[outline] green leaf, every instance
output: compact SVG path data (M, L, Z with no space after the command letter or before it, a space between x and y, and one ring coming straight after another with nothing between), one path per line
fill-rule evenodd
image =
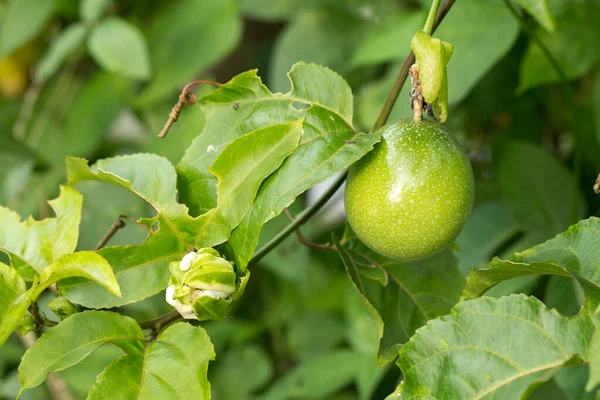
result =
M297 147L303 131L303 121L299 120L293 123L273 125L267 128L259 129L240 137L229 144L220 154L209 169L219 180L217 187L218 199L216 207L199 217L196 238L196 248L210 247L223 242L227 240L231 232L240 222L251 207L260 185L264 179L277 170L285 158L289 156Z
M486 266L488 262L494 255L500 255L495 253L520 231L520 224L513 216L510 209L504 201L491 201L476 206L456 241L458 248L457 256L461 272L466 275L470 268L481 268Z
M341 171L366 154L379 139L379 135L357 134L352 126L353 110L352 93L346 82L338 75L328 69L312 64L298 63L289 74L293 89L288 94L272 94L262 83L254 71L243 73L200 100L207 120L204 130L188 150L178 167L180 198L189 206L191 215L197 215L216 207L216 179L207 169L227 143L252 130L279 123L304 117L303 135L298 149L286 159L280 168L263 182L252 207L238 228L233 232L229 243L235 250L237 268L244 268L256 246L262 225L288 207L299 194Z
M156 340L148 344L142 354L136 353L120 358L108 366L99 376L88 396L88 400L95 400L111 398L134 398L142 400L149 399L210 399L210 386L206 376L209 361L214 359L213 347L207 334L201 327L195 327L186 323L178 323L169 327L160 334Z
M586 307L593 311L600 302L600 281L597 276L600 256L600 248L597 244L600 239L600 219L593 217L572 226L565 232L546 242L520 253L515 254L512 260L505 261L495 258L487 269L471 271L467 277L467 283L463 293L463 299L470 299L480 296L491 287L505 280L522 276L544 274L572 277L579 281L586 295Z
M265 400L282 400L302 398L328 398L353 380L361 369L364 356L347 350L338 350L310 360L300 365L274 383L266 393L261 397Z
M523 295L512 295L498 299L486 297L462 303L455 307L449 315L430 321L424 328L420 329L400 351L397 364L403 370L404 380L388 399L406 399L420 397L434 399L477 399L497 397L515 399L525 397L529 388L550 379L559 368L579 359L586 360L588 352L588 346L594 327L588 317L573 318L563 317L555 311L547 309L539 300Z
M16 329L27 310L31 300L32 294L26 291L25 281L21 277L14 269L0 262L0 348L14 329Z
M291 21L277 38L270 64L270 81L274 90L279 92L286 90L287 86L286 74L293 65L301 61L317 63L344 73L356 45L366 32L369 23L343 6L337 7L320 7L302 12Z
M63 279L75 277L82 277L96 282L108 291L113 294L120 297L121 293L113 271L107 261L100 255L92 251L84 251L71 254L66 254L42 271L39 276L40 280L39 284L34 291L34 298L40 295L47 287L56 282Z
M346 270L369 312L377 329L380 340L379 360L381 364L394 359L399 348L408 341L415 331L431 319L448 312L459 300L464 279L457 267L456 259L449 250L443 252L424 260L407 263L402 263L384 257L368 249L347 231L344 239L345 245L333 237Z
M394 60L400 60L408 55L409 49L407 45L413 37L416 31L422 28L423 22L426 17L421 11L407 12L395 13L387 16L382 22L367 33L360 41L354 50L351 60L351 64L354 68L358 67L383 63ZM391 42L398 45L390 46Z
M108 7L112 5L112 0L82 0L80 3L80 8L79 10L81 19L87 22L93 22L99 19L102 14Z
M117 346L126 354L142 357L146 346L145 338L141 329L133 319L113 312L95 311L86 311L73 315L49 330L37 340L34 346L26 352L19 367L19 375L22 386L21 391L35 387L42 383L50 372L60 371L78 363L103 344L111 343Z
M141 95L139 104L153 103L179 89L188 82L194 79L203 71L218 63L237 46L242 34L242 23L235 0L189 0L184 2L173 2L168 4L157 16L147 33L153 76L149 86Z
M242 347L237 347L227 351L217 369L210 371L215 373L211 379L213 389L219 398L228 399L246 399L249 395L269 382L273 375L273 366L268 354L260 347L253 344L246 344Z
M423 94L425 101L433 106L435 115L442 123L446 121L448 113L448 79L446 71L446 66L449 61L453 51L453 45L432 37L424 31L418 31L413 38L411 42L411 48L415 54L416 61L420 67L419 76L421 81Z
M108 71L118 73L136 79L146 80L151 76L149 55L145 39L139 29L130 23L118 17L110 17L101 21L92 31L88 41L90 53L102 68Z
M37 75L40 81L46 81L53 77L56 72L60 69L68 57L72 55L83 43L88 30L83 23L77 23L69 26L54 39L38 65Z
M591 317L595 327L595 330L590 342L589 349L589 367L590 365L589 379L586 386L586 390L590 391L594 388L600 384L600 322L598 313L597 312Z
M0 58L3 58L35 37L41 32L45 24L55 11L56 5L56 0L49 0L41 2L34 0L13 0L8 7L3 16L3 22L0 31Z
M600 4L590 1L570 4L566 13L556 17L556 29L553 33L540 28L535 33L539 39L544 43L556 60L568 79L574 79L583 75L600 61L600 50L597 44L600 39L600 32L597 28L597 21L596 16L600 11ZM522 93L529 89L542 85L560 82L561 78L544 53L536 43L532 41L529 46L521 63L520 68L518 93Z
M549 7L548 0L516 0L516 4L517 3L525 10L543 27L548 31L552 32L556 29L553 15L552 15Z
M538 238L537 242L545 240L565 230L570 224L573 217L579 217L584 214L583 196L566 167L539 146L530 143L518 141L509 141L499 148L496 169L497 179L504 198L511 208L514 215L524 231L530 233ZM572 215L574 202L580 203L578 215Z
M73 252L77 244L82 203L82 196L72 188L61 186L59 198L48 202L56 214L56 218L48 218L41 221L35 221L31 217L20 223L20 216L11 210L0 206L0 250L4 251L10 256L12 265L26 278L32 278L34 271L40 272L50 264L56 261L62 256Z

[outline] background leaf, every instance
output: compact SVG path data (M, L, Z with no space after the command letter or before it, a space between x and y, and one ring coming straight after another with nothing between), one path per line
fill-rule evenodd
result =
M211 0L189 0L191 1L170 3L160 14L151 25L147 34L150 52L150 59L153 70L153 76L150 85L141 95L140 104L147 104L155 102L193 79L199 73L220 61L237 45L241 37L242 25L235 0L225 0L216 2Z
M111 6L113 0L82 0L80 3L80 10L79 8L81 19L87 22L92 22L97 20L107 8Z
M77 23L68 27L55 38L45 55L39 63L38 68L37 75L41 81L46 81L52 77L61 67L68 57L72 55L83 43L88 30L82 23Z
M143 35L139 29L130 23L117 17L109 17L100 22L92 31L88 41L88 46L91 54L94 58L102 67L108 71L117 73L137 79L146 80L151 76L150 62L146 43Z
M48 0L41 3L35 0L15 0L10 2L10 5L6 11L0 32L0 58L3 58L39 34L43 29L45 24L54 12L56 5L56 0Z
M548 31L555 31L555 22L553 16L550 11L548 0L516 0L517 3L525 10L543 27Z

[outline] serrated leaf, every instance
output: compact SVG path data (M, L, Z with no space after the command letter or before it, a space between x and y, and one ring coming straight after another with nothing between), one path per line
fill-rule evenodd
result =
M28 309L31 299L31 293L26 293L26 287L25 282L17 272L16 270L0 262L0 348L13 330L17 327L21 319Z
M26 278L32 279L34 272L40 272L50 264L59 259L62 255L72 253L76 248L79 231L79 225L81 217L82 197L78 192L71 188L61 186L60 194L58 198L49 202L57 217L36 221L30 217L21 223L19 214L0 206L0 249L10 255L12 265Z
M442 123L446 121L448 113L448 79L446 71L446 66L449 61L453 51L453 44L432 37L424 31L418 31L413 38L411 42L411 48L415 55L416 61L420 68L419 75L421 82L423 95L426 102L432 105L436 117Z
M87 32L85 25L81 23L77 23L69 26L62 31L52 42L38 65L37 74L38 78L42 81L48 81L59 70L68 57L72 55L83 43Z
M47 21L55 11L56 5L56 0L48 0L41 2L34 0L13 0L9 5L3 16L3 21L0 33L0 58L3 58L39 34Z
M89 50L92 56L101 67L108 71L125 75L137 79L146 80L151 76L150 63L146 41L140 30L129 22L117 17L110 17L101 21L92 31L88 41Z
M355 133L352 124L352 93L346 82L338 75L326 68L312 64L298 63L289 74L293 89L287 94L273 94L264 86L254 71L243 73L207 96L200 100L207 119L204 131L194 142L178 166L180 197L189 207L192 215L197 215L216 206L215 177L208 172L208 167L228 142L254 129L304 117L304 131L299 148L284 161L283 165L262 184L252 207L238 228L233 232L229 243L235 250L237 267L244 268L257 244L260 231L264 223L280 213L302 192L341 171L368 152L379 139L377 135Z
M566 12L556 17L556 29L553 33L540 28L534 33L545 45L556 60L568 79L574 79L583 75L600 61L600 50L597 44L600 39L600 32L597 28L597 21L596 16L600 11L600 4L593 1L587 1L570 4ZM529 89L542 85L560 82L561 77L538 44L532 40L520 64L519 82L518 93L522 93Z
M141 329L133 319L113 312L95 311L86 311L81 313L77 313L66 319L56 326L50 329L36 341L35 345L24 354L19 369L19 377L22 385L21 392L39 385L44 381L50 372L60 371L78 363L99 347L107 343L111 343L117 346L126 354L142 356L146 345L145 338Z
M399 348L408 341L414 332L429 320L446 313L458 302L464 279L457 266L456 260L449 250L421 261L403 263L386 258L368 249L347 231L343 243L333 237L346 270L369 312L377 329L380 340L379 359L382 364L394 359Z
M296 149L303 130L303 121L299 120L293 123L273 125L262 129L258 129L236 139L223 150L208 170L220 180L217 186L218 199L216 207L199 217L196 238L196 248L209 247L219 244L227 240L231 232L242 220L252 205L255 197L263 180L278 169L283 161Z
M470 299L480 296L490 288L502 281L522 276L544 274L572 277L579 281L586 295L585 307L593 311L600 303L600 281L598 277L598 261L600 257L600 248L597 244L600 240L600 219L593 217L572 226L565 232L546 242L520 253L516 253L512 260L502 260L495 258L487 269L471 271L467 277L467 283L463 293L463 299Z
M523 295L512 295L498 299L485 297L459 304L452 310L451 314L431 321L416 333L400 351L397 363L404 375L404 380L388 399L406 399L420 397L431 399L447 399L522 398L530 387L550 379L560 367L577 360L585 360L588 355L588 346L594 327L588 317L575 318L563 317L553 310L549 310L537 299Z
M80 3L79 11L81 19L87 22L93 22L97 20L108 7L112 5L112 0L82 0Z
M242 22L235 0L190 0L183 2L173 2L166 5L156 17L147 34L151 64L153 68L153 76L149 86L141 95L139 103L145 105L155 102L177 90L213 65L219 62L236 47L242 35Z
M178 323L169 327L160 334L155 341L148 344L142 354L131 354L117 360L107 367L99 376L88 396L88 400L97 400L109 398L161 399L210 399L210 386L206 376L209 361L214 359L215 355L209 337L201 327L195 327L186 323Z
M95 282L102 286L111 293L117 296L121 296L119 285L109 263L100 255L92 251L83 251L71 254L66 254L60 258L54 263L44 269L39 276L40 281L38 286L34 289L34 298L40 295L47 287L56 282L63 279L77 277L85 278Z
M545 29L552 32L555 31L555 23L553 15L551 13L549 5L547 0L516 0L517 5L518 4L525 10Z
M211 168L218 177L218 201L215 208L196 218L190 217L186 206L177 202L176 178L174 168L166 159L153 155L141 154L102 160L90 168L84 159L68 159L69 184L85 180L100 180L125 189L139 196L155 208L158 213L156 217L145 221L149 226L158 221L159 229L151 231L149 239L141 245L122 248L116 247L102 250L100 254L105 257L113 267L123 293L123 300L97 292L93 284L71 281L61 285L70 300L91 307L103 307L126 304L154 294L166 287L168 278L168 262L178 259L193 248L212 247L227 240L233 228L238 225L251 206L262 181L280 166L282 161L297 147L302 130L302 121L276 125L254 131L235 140L221 153ZM137 285L140 273L144 273L149 283L141 288ZM138 267L143 267L143 271L137 271ZM93 289L95 296L90 295ZM160 239L152 239L159 235Z

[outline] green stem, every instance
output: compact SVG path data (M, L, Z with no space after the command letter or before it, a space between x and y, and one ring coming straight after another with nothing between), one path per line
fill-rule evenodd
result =
M314 204L307 208L300 214L295 219L264 246L255 253L249 261L248 266L254 265L267 254L281 243L286 238L318 212L322 208L344 183L347 173L340 175L340 176ZM385 124L388 118L407 78L410 66L414 63L414 55L411 51L406 59L392 88L388 96L380 114L371 131L375 131ZM450 9L457 0L445 0L444 4L439 12L432 23L431 34L435 31ZM437 11L440 0L435 0L431 7Z
M375 131L385 125L408 76L410 68L415 61L414 53L411 51L405 60L391 90L373 127L371 132ZM435 20L433 26L431 33L434 33L437 28L455 2L457 0L446 0Z
M423 29L427 34L431 35L433 30L434 23L436 18L437 12L440 4L440 0L433 0L432 3L428 16Z
M322 208L344 183L347 173L343 173L330 186L327 190L314 204L307 208L300 214L296 218L265 245L255 253L249 261L248 266L254 265L276 247L292 233L312 217Z

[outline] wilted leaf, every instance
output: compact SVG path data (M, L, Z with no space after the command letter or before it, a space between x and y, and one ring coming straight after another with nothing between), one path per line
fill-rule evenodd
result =
M201 327L195 327L186 323L178 323L169 327L160 334L155 341L148 343L145 349L140 353L132 353L113 362L100 374L94 386L88 396L88 400L96 400L110 398L134 398L142 400L161 399L186 399L195 400L210 399L210 386L206 376L209 361L215 358L213 347L207 334Z
M418 31L413 38L411 42L411 47L415 55L416 61L420 68L419 75L421 82L423 94L425 101L432 105L437 119L442 122L446 121L448 113L448 79L446 71L446 66L449 61L453 51L453 45L432 37L424 31Z
M563 317L555 311L549 310L537 299L523 295L512 295L498 299L486 297L462 303L455 307L449 315L430 321L424 328L420 329L400 351L397 364L403 370L404 380L388 399L406 399L418 397L426 397L432 399L479 399L495 397L517 399L525 395L530 387L548 380L563 366L577 360L585 360L588 355L588 347L594 328L588 317L575 318Z

